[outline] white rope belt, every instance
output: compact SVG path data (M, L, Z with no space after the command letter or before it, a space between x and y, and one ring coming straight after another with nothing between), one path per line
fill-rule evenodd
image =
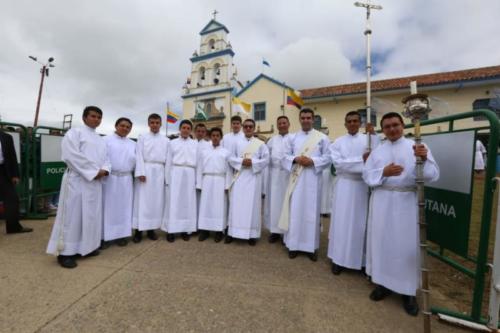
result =
M343 174L337 174L337 177L351 180L358 181L363 181L363 179L361 175L359 174L341 173Z
M180 167L196 168L194 167L196 166L185 164L175 164L174 162L173 166Z
M111 174L111 175L118 176L118 177L131 176L132 174L132 172L130 171L113 171L112 169Z
M374 188L388 191L403 192L416 192L417 189L416 186L395 186L384 185L380 186Z
M165 162L155 161L145 161L145 163L152 164L166 165L165 164Z

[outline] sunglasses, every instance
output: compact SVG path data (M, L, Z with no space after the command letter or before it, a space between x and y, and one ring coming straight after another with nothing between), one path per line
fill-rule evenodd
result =
M252 125L244 125L243 128L246 128L251 129L249 128L254 128L254 126Z

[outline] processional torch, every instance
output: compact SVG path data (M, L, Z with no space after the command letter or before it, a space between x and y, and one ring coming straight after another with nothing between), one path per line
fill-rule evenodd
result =
M429 333L431 330L431 316L429 300L429 272L427 260L427 226L425 220L424 178L423 175L424 162L420 156L416 156L416 181L418 204L418 220L420 241L419 245L420 249L421 273L421 289L423 305L424 332ZM431 110L429 98L426 94L421 94L417 93L417 84L415 80L410 83L411 91L411 95L403 98L402 102L404 106L403 116L410 119L414 125L414 140L416 146L421 144L421 134L420 123Z

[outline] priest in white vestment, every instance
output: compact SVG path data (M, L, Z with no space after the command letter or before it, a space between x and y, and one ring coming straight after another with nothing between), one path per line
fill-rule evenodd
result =
M103 238L103 242L100 248L105 248L109 246L111 241L115 241L118 246L125 246L128 242L127 238L132 235L133 192L133 173L135 168L136 154L136 143L127 137L132 128L132 123L130 119L126 118L119 118L115 124L116 132L104 138L107 146L107 152L112 171L104 183L104 200Z
M329 140L327 136L313 128L314 111L310 109L302 109L299 114L301 130L288 137L285 143L285 153L281 165L291 174L280 217L279 228L286 230L284 240L289 252L289 258L294 259L300 251L306 253L312 261L317 261L317 249L319 248L320 230L321 183L323 170L331 165L328 152Z
M84 127L70 129L65 135L62 142L62 159L68 167L63 176L60 193L60 200L55 221L47 249L47 253L57 255L58 263L64 268L73 268L77 266L76 259L77 255L86 256L93 256L98 254L102 235L102 180L109 175L110 167L106 151L106 144L95 129L101 124L102 112L98 107L89 106L84 109L83 116Z
M231 127L232 131L230 133L226 133L223 137L222 143L221 143L224 148L228 150L231 154L235 154L235 148L238 142L244 141L245 135L241 129L242 119L239 115L231 116Z
M169 187L168 204L167 202L168 211L163 221L162 228L167 233L166 238L168 242L175 242L175 234L180 233L184 240L188 241L191 233L196 231L197 225L196 181L197 154L198 148L198 142L190 137L192 130L192 122L186 119L181 121L179 129L181 135L176 139L170 141L166 167L167 171L166 181Z
M246 119L243 124L245 138L237 142L233 153L229 160L230 164L236 172L233 178L230 190L230 200L228 220L228 233L224 243L230 243L235 238L248 240L249 245L255 246L257 239L261 236L262 190L263 172L269 162L269 151L264 142L254 137L255 123L253 119Z
M331 217L328 248L328 256L332 261L332 273L338 275L345 268L360 270L365 266L364 258L365 254L366 222L368 207L368 187L362 177L364 162L367 157L367 135L360 133L361 117L358 111L351 111L345 115L345 126L348 133L336 139L329 149L332 162L336 170L336 180L331 203ZM372 125L368 123L367 132L371 133L371 147L372 151L378 144L379 140L375 133Z
M136 148L136 160L134 194L133 222L133 228L136 229L133 239L136 244L142 240L142 231L146 230L148 238L156 241L158 237L154 231L161 227L164 213L166 198L168 191L166 187L165 177L166 171L165 165L169 148L169 139L164 135L160 133L161 123L161 117L157 114L151 114L148 119L149 132L138 137Z
M267 174L265 179L266 185L264 211L264 223L267 229L270 231L269 242L274 243L280 239L284 232L278 225L286 189L288 184L289 176L289 172L283 168L281 161L284 156L284 143L290 134L289 133L290 122L287 116L279 116L277 119L278 134L270 138L266 144L269 150L270 156L270 162L267 168Z
M210 148L211 146L210 138L207 132L208 132L206 125L203 123L197 123L194 128L195 140L196 140L198 144L198 148L197 148L199 152L207 148ZM199 215L200 195L201 193L198 191L196 191L197 209L197 215Z
M221 128L213 128L210 132L211 140L211 144L209 148L198 151L197 182L197 192L200 193L200 210L198 216L199 242L208 239L210 230L215 232L214 242L220 242L223 237L223 233L227 225L227 192L232 180L232 172L229 163L229 159L230 155L229 151L220 145L223 136Z
M373 188L370 200L370 208L368 220L367 245L367 259L366 272L377 286L370 295L371 300L380 301L392 292L403 294L403 306L406 312L411 315L418 315L418 306L415 296L420 283L419 274L419 238L417 197L415 184L416 170L416 156L420 156L424 161L424 179L426 183L436 181L439 177L439 168L431 153L425 145L415 146L415 142L403 136L403 121L399 113L387 113L382 117L381 126L387 139L370 153L363 170L363 178L368 185Z

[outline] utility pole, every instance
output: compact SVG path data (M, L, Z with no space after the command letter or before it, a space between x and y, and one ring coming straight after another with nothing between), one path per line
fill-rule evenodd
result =
M40 107L42 93L44 81L45 76L49 76L49 68L54 67L56 66L52 63L54 60L53 56L49 58L47 63L44 64L37 60L37 58L32 56L29 56L29 58L36 62L40 63L43 66L40 70L41 75L41 79L40 83L38 96L37 101L34 123L33 127L36 127L38 124L39 111Z

